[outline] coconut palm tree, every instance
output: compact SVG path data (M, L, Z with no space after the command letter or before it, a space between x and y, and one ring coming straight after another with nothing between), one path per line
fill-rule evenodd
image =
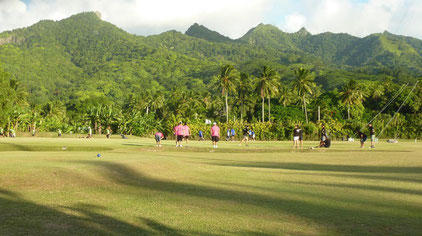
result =
M292 94L291 89L285 86L284 86L280 89L279 94L279 103L285 107L288 105L292 103Z
M259 94L261 96L262 102L262 120L264 123L264 111L265 98L266 96L268 100L269 110L269 116L268 118L270 122L270 98L277 94L279 90L280 84L278 81L279 80L279 76L276 71L275 72L272 68L265 66L263 66L262 71L261 71L259 76L257 79L257 83L256 90Z
M339 94L341 101L343 104L347 105L348 119L349 121L350 117L350 107L354 105L361 104L365 96L361 88L355 80L351 80L346 84L344 85L340 93Z
M312 95L316 86L316 85L314 81L314 74L309 71L311 70L303 68L299 68L294 71L295 75L295 79L293 82L293 89L297 92L303 103L306 122L307 123L308 123L308 119L306 103L306 97L308 94Z
M373 99L377 99L383 96L385 91L384 86L379 83L374 83L372 84L373 88L371 89L372 97Z
M163 108L165 103L165 99L163 94L158 92L154 96L154 100L153 98L151 102L150 106L151 104L151 109L155 112L159 109Z
M220 73L218 77L219 83L219 87L222 91L222 95L225 96L226 116L226 122L228 122L229 116L228 96L229 92L231 92L235 90L239 79L239 72L235 69L233 65L226 65L221 68Z
M240 78L240 79L237 91L238 91L238 95L240 108L240 119L243 120L243 115L245 112L245 106L248 102L249 99L250 101L250 94L253 87L252 81L246 73L241 73Z

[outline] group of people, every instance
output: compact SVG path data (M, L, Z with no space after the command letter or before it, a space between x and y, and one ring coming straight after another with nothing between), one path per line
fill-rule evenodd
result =
M247 126L246 127L246 131L245 129L241 130L243 131L243 136L248 136L248 139L252 141L255 141L256 136L254 131ZM236 133L234 128L230 129L227 129L226 136L226 141L235 141L236 139Z
M187 123L179 122L174 128L174 133L176 141L176 147L181 147L184 140L188 146L191 135L191 130ZM296 124L293 130L293 148L303 148L303 130ZM242 146L243 142L247 147L249 141L255 141L255 132L246 125L242 130L243 137L238 146ZM315 148L321 148L323 147L328 148L331 146L331 142L324 124L322 124L320 134L320 144ZM218 143L220 139L220 129L215 121L210 129L210 131L213 148L218 148ZM371 122L368 126L371 143L370 148L375 148L375 130ZM0 137L16 137L16 133L12 128L7 131L0 127ZM368 136L360 130L356 133L360 140L360 147L363 148ZM235 141L235 137L236 133L234 128L227 130L226 141ZM159 131L155 133L156 146L161 148L161 142L164 138L164 134ZM106 138L110 140L111 133L111 129L109 126L106 130ZM91 127L88 127L88 134L86 138L93 138ZM199 131L199 141L204 141L204 136L203 131ZM62 135L60 128L57 133L59 137ZM35 129L33 129L32 135L35 136Z
M369 122L368 126L371 143L371 146L368 148L375 148L375 130L372 124L370 123ZM360 140L361 148L364 148L364 145L367 139L367 135L361 131L358 131L357 134Z
M16 137L16 133L14 129L12 128L11 128L7 131L6 129L5 131L3 127L0 127L0 137L9 137L14 138Z
M174 133L176 140L176 147L182 147L183 140L187 141L186 142L186 146L188 145L191 135L191 131L187 123L179 122L177 126L174 127ZM302 149L304 140L303 135L303 130L296 124L293 130L293 148L298 148ZM325 124L322 124L320 132L320 142L318 146L311 148L329 148L331 145L331 140L328 134L326 129ZM247 124L242 131L243 137L238 146L242 146L243 142L247 147L250 140L255 140L255 134L252 129L251 130ZM218 143L220 139L220 129L215 121L210 130L211 137L213 148L218 148ZM372 124L368 124L369 132L371 140L371 144L370 148L375 148L375 130ZM227 130L226 141L235 141L235 131L233 128ZM156 146L161 148L161 141L164 137L164 133L160 132L155 133ZM367 138L367 135L360 131L357 133L360 139L361 147L362 149ZM199 131L199 141L204 140L204 136L202 131Z
M320 134L320 141L319 145L315 148L329 148L331 145L331 139L330 139L326 129L325 124L322 124ZM300 144L300 148L304 147L303 146L303 130L298 127L298 125L295 125L295 129L293 131L293 148L298 148L298 143ZM371 144L370 148L375 148L375 130L371 122L368 125L369 133L371 141ZM367 135L360 130L356 133L360 140L360 147L363 148L365 143L367 139ZM312 149L314 148L313 146Z
M303 134L303 130L296 124L294 129L293 130L293 148L296 148L297 150L298 146L301 150L303 147L303 140L304 142ZM328 135L324 124L322 124L320 134L320 141L319 145L315 147L311 147L311 149L318 148L329 148L331 145L331 141Z
M189 127L187 122L183 123L184 122L179 122L177 126L174 127L174 133L176 140L176 147L182 147L183 140L185 140L186 144L186 146L188 146L190 137L191 135L190 127ZM164 137L163 133L159 132L158 131L155 135L156 145L159 147L161 147L161 141Z
M173 129L176 142L176 147L183 147L183 141L186 141L186 146L188 146L190 137L191 137L191 132L190 128L187 123L180 122ZM210 134L213 146L213 148L218 148L218 143L220 140L220 128L215 121L210 129ZM240 147L244 141L247 147L249 139L255 141L255 132L246 125L243 130L243 138L239 145ZM164 138L164 134L158 130L154 135L157 147L161 147L161 142ZM236 134L234 128L227 130L226 142L230 140L235 141L235 136ZM202 130L198 131L199 141L204 141L204 134Z

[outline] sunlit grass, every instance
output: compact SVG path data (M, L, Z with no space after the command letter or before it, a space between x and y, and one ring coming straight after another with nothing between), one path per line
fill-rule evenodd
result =
M239 147L237 142L220 142L218 149L213 149L209 141L202 142L194 141L188 147L176 148L173 141L163 141L163 148L155 148L153 139L106 139L99 137L93 139L61 138L32 138L0 139L0 235L49 235L113 234L118 235L140 234L187 235L272 235L289 234L312 235L340 235L344 234L365 235L414 235L422 232L422 149L421 143L403 142L396 144L378 143L376 149L360 149L358 143L334 142L331 149L309 150L310 146L316 146L317 142L306 142L303 150L292 150L290 142L252 142L249 147Z

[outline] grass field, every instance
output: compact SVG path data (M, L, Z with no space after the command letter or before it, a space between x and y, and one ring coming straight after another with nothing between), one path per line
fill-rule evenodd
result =
M155 148L152 139L107 139L99 138L91 140L71 138L26 138L4 139L0 140L0 235L178 235L394 235L422 235L422 143L402 142L396 144L378 143L376 149L359 149L359 143L334 142L331 149L305 150L291 150L291 142L254 142L248 147L240 147L234 142L220 142L219 148L214 150L210 142L192 142L189 147L176 149L173 141L164 141L163 148ZM306 147L315 146L317 142L305 143Z

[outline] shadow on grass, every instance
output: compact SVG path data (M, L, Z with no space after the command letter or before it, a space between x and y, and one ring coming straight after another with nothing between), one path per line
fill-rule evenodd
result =
M78 204L67 209L73 211L76 215L70 214L23 199L18 194L5 190L0 189L0 235L158 235L181 235L177 230L167 226L148 218L139 217L139 222L147 227L139 227L102 214L95 212L101 208L95 205L83 204Z
M109 147L95 146L62 146L64 145L59 146L37 145L23 145L12 143L3 143L5 144L0 144L0 152L5 151L26 151L30 152L39 151L41 152L46 151L71 151L75 152L88 151L108 151L113 150L113 149Z
M407 173L422 174L422 167L405 167L383 166L372 166L350 165L313 164L305 163L296 163L274 162L257 162L234 160L215 159L209 158L200 158L188 157L194 159L208 160L208 162L202 162L206 164L221 166L235 167L258 168L281 169L291 170L306 171L315 171L338 172L367 173Z
M347 178L358 178L366 180L375 180L398 181L405 182L422 183L422 167L403 167L381 166L370 166L348 165L334 165L320 164L298 163L265 162L253 162L237 160L232 160L212 158L203 158L189 157L188 159L204 160L200 163L219 166L251 168L262 169L262 171L267 171L265 169L307 171L306 175L314 175L320 177L327 176ZM412 174L412 177L404 175L398 176L396 174ZM378 175L381 174L391 174L395 176L387 175ZM248 168L247 172L254 171L249 169ZM326 173L316 173L314 172L328 172Z
M391 206L387 203L373 201L369 202L357 198L352 200L338 198L334 197L330 198L329 194L318 194L305 191L289 190L285 190L284 193L298 196L298 199L285 199L282 194L278 196L233 190L229 188L221 188L178 182L162 180L149 177L126 166L118 163L99 161L73 161L73 163L83 164L95 166L104 177L118 184L130 186L139 189L146 189L174 194L190 196L213 200L217 200L239 204L248 205L266 209L276 214L282 212L313 221L334 231L347 234L393 234L398 233L413 234L422 230L421 220L422 214L422 208L411 203L405 203L401 206ZM336 202L352 203L362 207L356 208L342 208L335 204L326 204L303 200L309 197L308 194ZM418 168L413 169L385 167L386 169L370 167L357 166L364 171L370 171L378 173L402 173L409 170L415 172L419 170ZM291 163L290 168L296 169L313 170L327 170L334 171L335 167L322 165L306 165L295 163ZM351 170L349 166L338 166L336 171L342 171L346 169L352 172L358 172ZM390 212L396 208L397 212L385 214L385 212ZM370 210L372 205L379 210ZM283 233L282 228L279 233Z
M315 153L360 153L364 152L367 153L371 152L384 153L386 152L391 153L402 153L413 152L408 150L386 150L378 149L374 150L358 149L301 149L294 149L287 147L265 147L267 148L259 147L248 147L238 148L226 147L215 149L210 147L184 146L181 148L173 146L174 145L165 144L160 148L155 147L155 145L151 144L123 144L121 145L139 147L140 151L149 152L155 152L159 151L164 152L200 152L205 153L209 152L216 153L310 153L308 154Z
M310 182L312 183L300 182L289 182L289 183L302 185L309 186L331 187L336 188L345 188L363 190L377 191L389 193L394 193L413 194L418 196L422 196L422 190L408 189L399 188L393 187L378 186L372 185L350 184L340 184L322 183L318 183Z

